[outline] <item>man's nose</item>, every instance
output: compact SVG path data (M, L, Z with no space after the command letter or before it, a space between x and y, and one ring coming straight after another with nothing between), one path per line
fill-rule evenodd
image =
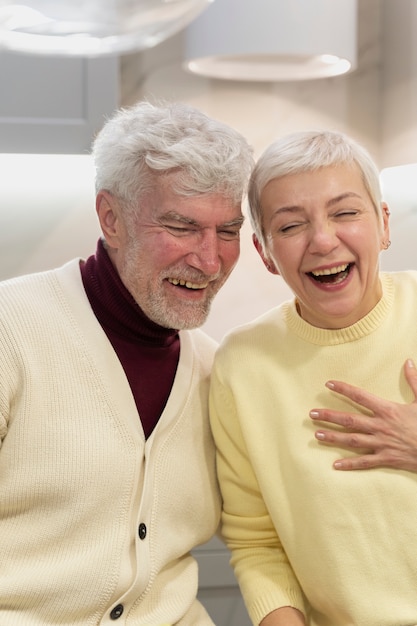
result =
M188 263L208 276L212 276L218 274L221 268L221 263L219 247L219 239L216 231L204 230L195 242L195 247L189 254L187 258Z

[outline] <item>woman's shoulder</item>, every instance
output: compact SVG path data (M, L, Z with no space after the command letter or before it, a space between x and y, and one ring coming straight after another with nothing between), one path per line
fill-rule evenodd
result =
M228 331L220 343L217 353L234 353L239 352L242 358L247 351L253 355L257 347L264 349L278 341L285 331L286 321L285 323L287 309L294 305L290 302L284 302L278 306L268 310L250 321L240 325Z
M417 269L408 269L410 270L394 271L385 271L381 272L381 278L383 282L384 286L394 286L394 288L415 289L417 288Z

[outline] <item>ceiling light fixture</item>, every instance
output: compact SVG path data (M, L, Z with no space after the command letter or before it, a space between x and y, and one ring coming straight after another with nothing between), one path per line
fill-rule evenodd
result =
M18 52L92 57L101 55L125 53L153 47L170 36L182 29L204 9L209 5L209 0L0 0L0 49Z
M185 30L185 70L208 77L235 80L268 81L288 81L313 79L339 75L355 69L357 60L357 0L255 0L217 0Z

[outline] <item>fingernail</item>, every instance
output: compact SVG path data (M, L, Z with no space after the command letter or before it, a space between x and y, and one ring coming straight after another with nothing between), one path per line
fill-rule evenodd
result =
M324 440L325 438L325 434L323 432L319 431L318 430L315 434L316 438L320 440Z
M410 368L414 368L415 366L414 361L411 359L407 359L407 366Z
M319 412L316 410L311 410L309 414L311 418L315 418L319 417Z
M335 385L334 384L332 381L327 381L326 383L326 387L331 388L329 389L334 389Z
M342 462L340 461L336 461L335 463L334 461L333 467L336 469L341 469L342 467Z

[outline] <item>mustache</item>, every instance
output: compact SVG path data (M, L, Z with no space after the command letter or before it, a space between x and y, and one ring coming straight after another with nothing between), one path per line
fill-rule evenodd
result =
M203 272L197 271L190 271L189 269L179 268L172 267L164 272L164 278L175 278L180 280L184 280L188 282L197 283L203 283L207 282L209 283L217 281L221 276L221 272L218 272L214 275L208 275Z

